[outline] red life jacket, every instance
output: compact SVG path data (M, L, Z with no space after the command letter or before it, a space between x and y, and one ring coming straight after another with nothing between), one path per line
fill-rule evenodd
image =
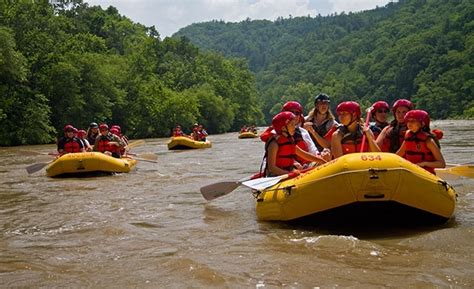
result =
M308 146L304 140L301 133L300 129L297 127L294 134L293 139L297 146L303 150L307 152L309 151ZM275 133L271 131L274 129L271 127L269 127L260 136L261 140L266 142L272 137L276 137ZM303 165L309 163L311 162L309 161L304 159L297 156L296 157L296 153L295 152L295 157L298 162Z
M390 126L387 130L385 138L383 141L381 149L382 152L389 152L396 153L399 149L404 140L407 129L406 125L404 124L401 125L397 123L396 125L390 124Z
M296 159L296 143L294 139L286 137L282 135L272 136L266 144L266 153L267 155L268 147L272 141L276 141L278 148L276 162L276 166L284 170L291 171L293 168L294 163Z
M403 157L409 161L416 164L423 161L436 161L431 151L427 146L427 142L430 138L434 138L431 134L421 131L419 131L416 133L409 131L405 138L405 154ZM430 167L422 167L426 170L434 174L435 174L434 168Z
M64 151L67 153L74 153L81 152L81 146L78 139L74 137L72 138L67 139L64 145Z
M361 146L363 134L362 129L358 126L356 131L354 132L349 132L345 126L341 126L341 131L345 133L344 134L342 138L341 143L343 155L354 153L361 152ZM364 148L364 152L368 152L369 150L368 140L366 138Z
M113 140L111 134L105 136L101 135L98 137L99 139L97 143L97 149L99 152L103 152L108 151L114 153L114 152L120 154L120 150L119 147L116 146L109 143Z

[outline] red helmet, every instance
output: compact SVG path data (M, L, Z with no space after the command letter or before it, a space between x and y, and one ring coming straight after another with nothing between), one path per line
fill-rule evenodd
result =
M336 113L339 115L343 112L356 113L356 114L358 118L361 117L361 111L360 106L357 102L351 101L346 101L339 104L336 109Z
M118 125L113 125L111 128L111 129L116 128L120 134L121 130L121 127Z
M71 125L69 124L64 127L64 132L70 131L74 131L74 127Z
M390 108L388 103L384 101L376 101L372 106L372 115L374 115L376 111L380 109L384 109L389 110Z
M107 124L103 123L99 125L99 130L105 130L103 129L108 130L109 130L109 128Z
M110 133L117 135L121 134L120 133L120 132L116 127L112 127L110 130Z
M288 101L283 105L282 110L283 111L297 112L299 114L303 114L303 108L300 103L299 103L295 101Z
M404 119L404 121L406 124L409 119L414 119L418 121L422 124L423 127L428 126L429 126L430 122L430 118L428 113L426 111L422 110L411 110L405 114Z
M86 135L86 131L84 130L79 130L77 133L77 137L82 138Z
M413 110L414 108L414 106L412 102L408 100L404 99L399 99L393 104L392 109L394 115L398 107L402 106L406 107L410 110Z
M282 133L283 126L284 127L292 120L297 117L291 112L285 111L277 114L272 120L272 126L278 135Z

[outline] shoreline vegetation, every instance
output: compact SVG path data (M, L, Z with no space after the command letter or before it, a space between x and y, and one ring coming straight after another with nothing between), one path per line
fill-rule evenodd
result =
M294 100L304 104L306 113L312 108L314 96L321 92L331 95L334 103L349 100L357 101L368 108L374 101L383 99L390 103L399 98L410 98L417 107L429 111L433 118L474 119L474 83L472 79L473 33L470 14L474 9L473 1L429 1L403 0L365 12L325 16L279 18L274 21L248 19L238 23L210 22L194 24L182 29L172 37L161 38L157 30L132 21L112 6L104 10L98 6L90 6L82 0L51 3L47 1L0 1L0 146L10 146L53 143L67 123L80 129L87 127L90 122L119 124L126 135L133 139L167 137L176 123L189 130L193 123L202 123L211 135L238 130L245 124L266 125L286 101Z

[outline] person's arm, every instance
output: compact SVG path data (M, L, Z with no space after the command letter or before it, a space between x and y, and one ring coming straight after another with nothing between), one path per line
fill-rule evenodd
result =
M399 149L396 153L398 156L403 157L405 156L406 146L406 145L405 141L403 141Z
M374 139L375 138L373 133L369 126L365 127L365 125L363 125L362 128L366 136L369 146L369 151L372 152L380 152L381 150Z
M376 142L377 146L380 148L384 147L383 146L384 139L385 139L387 134L387 130L388 130L390 126L386 126L381 132L378 136L375 142Z
M274 141L273 141L269 144L268 148L267 161L268 167L268 171L273 175L282 175L290 173L291 172L282 169L276 166L277 155L278 151L278 144Z
M309 161L316 162L316 163L321 164L326 163L326 159L325 161L322 157L315 155L314 155L303 150L299 147L297 145L296 150L296 154L297 156Z
M439 148L436 144L434 140L430 137L426 142L426 144L428 148L432 153L435 160L427 162L427 161L422 162L418 163L418 165L423 167L440 168L445 168L446 164L443 156Z
M311 122L307 122L305 123L304 124L304 128L315 138L318 143L318 144L324 148L329 148L330 144L328 140L327 140L322 136L319 135L314 129L312 125L314 124Z
M342 137L342 133L340 133L340 130L336 130L336 131L332 136L331 143L331 147L333 158L334 159L339 157L343 155L342 144L341 145Z
M97 136L95 140L94 146L93 147L93 151L98 151L98 143L100 139L100 136Z

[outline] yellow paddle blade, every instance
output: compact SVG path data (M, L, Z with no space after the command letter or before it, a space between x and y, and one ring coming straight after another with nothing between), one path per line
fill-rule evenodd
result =
M145 144L145 140L136 140L138 141L134 141L128 144L127 147L130 149L134 147L135 147Z
M438 173L446 173L469 178L474 178L474 165L458 165L460 166L455 166L447 168L441 169L436 169L437 174Z

